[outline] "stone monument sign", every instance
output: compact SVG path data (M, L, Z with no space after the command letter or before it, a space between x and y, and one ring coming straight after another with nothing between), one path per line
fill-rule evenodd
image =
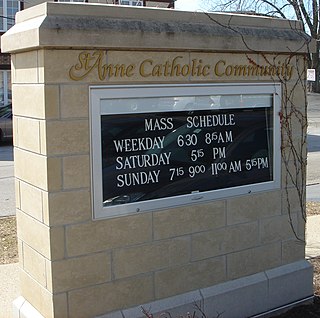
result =
M108 5L63 3L44 3L18 13L16 24L2 38L2 52L12 53L12 71L14 126L14 149L19 250L21 274L21 296L14 302L14 317L77 318L145 317L140 306L156 316L168 310L174 317L194 312L194 304L200 304L209 317L221 312L223 317L247 317L269 312L280 307L309 300L313 296L311 266L304 258L306 129L305 82L308 38L299 22L244 15L195 13L145 8L127 8Z

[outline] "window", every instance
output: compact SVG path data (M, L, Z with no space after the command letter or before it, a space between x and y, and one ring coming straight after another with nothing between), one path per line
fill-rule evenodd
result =
M136 6L143 6L143 1L141 0L119 0L119 4L121 5Z
M56 2L88 2L88 0L53 0Z
M0 107L5 106L11 103L12 98L11 83L11 71L0 71Z
M15 15L20 9L20 2L16 0L0 0L0 16L1 14L0 25L1 31L5 32L6 31L14 25L15 21Z
M99 218L140 212L208 201L220 198L274 189L280 187L280 122L278 114L280 107L280 84L206 84L126 86L91 87L91 130L93 197L94 218Z

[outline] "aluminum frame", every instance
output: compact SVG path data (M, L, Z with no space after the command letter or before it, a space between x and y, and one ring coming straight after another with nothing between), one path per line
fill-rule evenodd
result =
M93 219L99 219L127 215L149 211L172 208L184 205L207 202L219 199L248 194L280 188L281 172L281 141L280 118L279 114L281 106L281 83L233 83L213 84L171 84L143 85L116 85L92 86L89 88L90 104L90 131L91 153L91 181L92 201ZM105 111L102 104L104 100L126 98L154 98L184 96L182 97L208 95L240 95L243 94L273 94L273 181L253 184L189 194L124 204L106 207L103 206L102 172L101 131L101 115L108 114L135 113L135 110L125 110L119 111L119 109ZM155 110L150 110L150 112L158 112ZM238 108L242 108L239 104Z

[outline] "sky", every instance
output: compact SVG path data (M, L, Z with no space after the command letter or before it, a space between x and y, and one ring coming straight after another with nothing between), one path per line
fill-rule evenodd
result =
M201 10L201 6L202 2L201 0L176 0L175 4L175 8L176 10L193 11Z

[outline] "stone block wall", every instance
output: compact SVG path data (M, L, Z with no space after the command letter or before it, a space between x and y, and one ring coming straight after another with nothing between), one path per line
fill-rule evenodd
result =
M298 240L295 234L304 239L304 223L295 185L285 180L287 176L286 164L282 163L282 184L280 189L216 200L211 202L100 220L92 220L92 208L89 87L95 85L169 83L166 77L137 77L109 79L102 82L94 71L79 81L71 80L69 71L78 61L79 54L84 52L93 53L81 36L82 29L69 31L74 35L77 31L80 37L73 41L70 48L49 38L43 47L28 45L24 48L12 48L12 42L20 33L13 28L3 42L12 53L12 80L13 84L15 167L19 250L21 273L21 295L44 317L72 318L93 317L122 310L235 280L290 264L304 259L304 243ZM117 38L111 43L106 41L101 51L106 54L106 59L121 63L162 56L164 60L177 55L182 56L184 60L226 58L230 63L243 64L248 59L242 47L235 53L224 52L222 47L206 47L207 52L194 52L178 49L185 45L185 34L180 42L177 34L176 50L152 51L142 43L140 49L117 50ZM171 83L268 82L276 79L268 77L241 78L229 76L221 78L171 78ZM294 101L303 110L303 87L296 87L296 72L285 88L294 86ZM65 8L53 3L47 3L48 13L42 13L45 17L63 14ZM297 123L292 126L297 136L296 144L306 156L300 137L304 127ZM31 23L34 18L28 10L27 18L20 17L20 23ZM87 10L82 6L73 6L80 18ZM252 60L262 61L265 57L256 53L251 56ZM295 57L303 69L303 51ZM92 31L92 36L105 34L106 30ZM292 220L293 232L288 217L288 209ZM41 8L37 8L34 15L38 16ZM46 23L38 29L46 29ZM284 135L282 145L288 139ZM63 29L62 42L66 36ZM299 187L305 186L303 179ZM48 34L55 31L49 28Z

